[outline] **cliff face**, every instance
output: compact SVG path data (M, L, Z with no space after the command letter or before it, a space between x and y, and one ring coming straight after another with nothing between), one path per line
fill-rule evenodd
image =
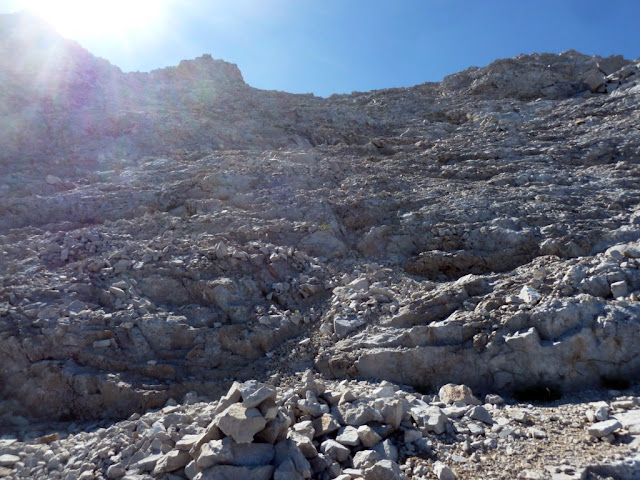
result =
M8 160L27 157L37 160L48 158L71 158L91 163L170 152L179 149L278 148L284 146L311 146L328 143L366 144L372 136L384 134L398 123L391 108L381 109L379 104L363 110L361 101L366 94L322 98L256 90L245 84L238 67L207 55L148 73L125 73L105 60L95 57L74 42L63 39L35 18L24 14L2 15L0 38L0 72L2 111L0 122L1 159ZM607 58L591 57L574 52L560 54L535 54L497 61L483 68L474 67L446 78L426 95L424 86L407 89L404 94L413 96L411 105L404 100L397 106L401 115L417 108L428 110L432 96L472 95L478 98L563 99L591 92L611 93L634 71L629 61L618 57Z
M558 393L630 383L640 373L640 61L585 56L576 52L524 55L465 70L436 83L325 98L257 90L245 84L236 66L206 56L148 73L126 73L22 17L1 17L0 145L0 424L19 430L31 420L117 418L155 407L190 392L217 398L234 379L264 378L300 393L276 397L292 422L317 414L319 429L330 403L353 403L329 392L307 398L295 373L308 368L334 379L386 379L431 394L450 381L507 395L541 392ZM493 430L481 430L489 443L477 443L465 412L445 410L435 397L407 396L400 390L393 402L399 409L384 436L413 430L436 436L425 409L434 414L444 435L467 435L468 452L493 449ZM342 460L313 460L319 479L353 464L356 447ZM153 448L141 440L128 454L132 472ZM166 454L184 432L203 429L184 419L184 429L161 446ZM25 476L48 478L48 469L24 465ZM232 389L225 408L242 398ZM409 416L404 399L420 411ZM363 422L379 428L376 415ZM139 423L136 431L156 431Z

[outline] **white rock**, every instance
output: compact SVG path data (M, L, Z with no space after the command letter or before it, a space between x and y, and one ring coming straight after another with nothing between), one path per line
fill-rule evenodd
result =
M351 446L356 446L360 444L358 429L352 426L347 426L340 429L335 440L344 445Z
M406 480L407 478L398 465L393 461L384 459L377 462L369 468L365 470L364 475L367 480Z
M162 473L175 471L187 465L191 459L189 452L177 450L173 450L169 452L157 462L153 472L153 476L156 476Z
M494 394L487 394L485 397L485 403L491 404L494 405L500 405L504 404L504 400L500 395Z
M240 404L233 404L216 417L216 425L227 435L231 437L238 443L249 443L253 441L254 435L266 427L266 421L258 409L254 408L247 408Z
M361 277L354 280L347 285L350 289L362 292L366 292L369 288L369 282L367 278L365 277Z
M333 329L335 333L339 339L345 338L349 333L355 330L367 322L364 318L353 317L335 316L333 323Z
M480 406L473 406L468 413L469 417L475 420L478 420L486 424L490 425L494 423L492 418L490 414L484 407Z
M518 296L527 304L534 305L538 303L542 299L542 295L538 292L531 286L526 285L522 287L522 288Z
M369 425L363 425L358 427L356 432L358 437L360 441L365 447L369 448L379 443L382 439Z
M433 471L439 480L455 480L456 478L454 473L451 468L439 461L436 461L433 466Z
M418 425L424 428L428 431L438 434L444 433L446 424L448 422L448 418L441 409L435 406L428 406L414 406L410 411L411 415Z
M10 454L4 454L0 455L0 466L9 467L11 467L16 463L20 461L20 457L16 455Z
M621 298L625 297L628 293L628 287L626 281L622 280L622 281L615 282L610 285L611 291L612 294L614 298Z
M242 403L244 407L249 408L256 407L266 400L271 398L275 400L277 393L276 389L271 386L264 384L262 384L254 380L250 380L243 383L238 387L240 391L243 401Z
M610 419L605 421L599 422L589 426L587 429L588 433L598 438L604 437L614 432L623 426L618 420L614 419Z
M359 469L364 469L369 467L382 459L379 453L373 450L364 450L356 453L353 458L353 462L354 468Z

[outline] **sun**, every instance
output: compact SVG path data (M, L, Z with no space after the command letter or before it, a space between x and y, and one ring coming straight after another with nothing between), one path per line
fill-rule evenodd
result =
M167 0L23 0L22 4L24 8L38 15L54 27L60 34L69 38L88 37L127 36L148 33L157 28L163 19Z

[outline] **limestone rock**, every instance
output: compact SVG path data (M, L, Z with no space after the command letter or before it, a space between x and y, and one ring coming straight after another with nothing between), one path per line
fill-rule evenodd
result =
M446 466L443 462L435 462L433 468L433 473L437 476L439 480L454 480L457 478L453 472L450 467Z
M623 426L618 420L614 419L610 419L590 425L587 429L588 433L598 438L606 436L614 432Z
M463 403L469 405L480 405L481 403L473 394L470 388L465 385L446 384L441 387L438 393L440 400L445 403Z
M233 404L217 416L215 421L217 426L227 435L231 437L238 443L250 443L253 439L254 435L263 429L266 425L266 421L257 408L247 408L240 404Z

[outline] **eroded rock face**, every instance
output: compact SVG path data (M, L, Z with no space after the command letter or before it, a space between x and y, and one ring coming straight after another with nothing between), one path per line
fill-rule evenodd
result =
M639 372L640 206L639 61L567 53L523 56L464 71L437 83L326 98L260 91L245 85L237 67L206 56L149 74L127 74L51 33L24 26L2 30L13 53L2 58L2 121L13 126L1 129L0 194L0 423L11 424L29 419L120 417L159 406L190 391L217 398L231 382L314 367L328 376L387 379L434 392L446 383L465 384L477 391L517 392L531 388L580 389L629 378ZM330 412L317 399L323 392L314 390L297 405L324 436L340 429L336 414L369 445L378 433L359 429L381 419L346 395ZM259 414L267 426L255 435L275 441L288 426L267 406ZM53 82L27 75L44 53L58 59ZM46 36L47 52L32 51L20 65L11 61L32 35ZM390 402L381 417L396 429L402 421L400 405ZM177 454L161 463L164 470L185 460ZM291 439L307 454L313 445L295 436ZM253 403L273 396L271 391L256 391ZM52 93L67 100L50 106ZM289 464L272 465L286 474ZM122 94L111 102L113 88Z

